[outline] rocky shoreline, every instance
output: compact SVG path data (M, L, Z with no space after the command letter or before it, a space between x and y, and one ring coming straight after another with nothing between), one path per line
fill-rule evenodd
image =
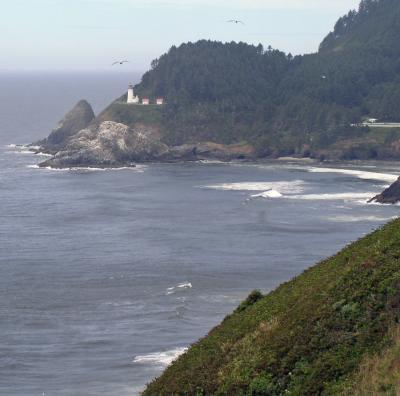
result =
M126 124L101 117L96 118L90 104L84 100L80 100L76 105L53 130L47 138L32 144L29 148L34 152L52 155L52 157L40 163L38 167L49 167L58 169L83 167L106 168L136 167L136 163L155 162L188 162L214 160L224 162L237 161L258 162L260 158L255 147L246 142L228 145L206 141L172 146L166 144L163 140L163 135L157 126L142 123ZM400 179L382 193L371 199L370 202L385 203L395 203L400 202Z
M64 118L50 134L47 138L31 144L38 147L35 151L53 155L53 157L39 164L40 167L68 168L73 167L110 167L133 166L137 162L173 162L206 160L210 159L222 161L241 160L255 160L257 156L254 147L246 143L229 145L225 145L212 142L203 142L174 146L170 146L162 141L162 135L157 127L138 123L132 127L120 122L96 119L89 103L82 99Z
M395 204L399 202L400 202L400 176L399 179L392 184L391 186L386 189L380 194L376 196L369 201L371 203L376 202L374 203L387 204Z

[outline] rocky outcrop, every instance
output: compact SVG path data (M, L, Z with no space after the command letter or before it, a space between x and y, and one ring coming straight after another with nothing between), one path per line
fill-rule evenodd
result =
M375 202L385 204L394 204L398 202L400 202L400 176L399 179L395 182L388 188L385 190L380 194L371 199L369 202Z
M74 135L69 137L67 144L52 158L39 165L43 167L63 168L84 166L93 167L106 167L133 166L135 162L160 161L191 161L207 159L217 159L222 161L251 158L254 153L253 147L245 144L226 146L210 142L195 144L187 144L180 146L170 147L162 142L157 130L143 125L132 128L124 124L111 121L104 121L99 126L93 125L80 131Z
M34 144L41 147L42 150L47 152L54 153L58 151L65 146L70 138L83 129L88 127L95 118L95 115L91 106L87 101L81 99L75 106L59 123L55 129L50 134L47 138Z
M230 145L225 145L212 142L202 142L195 144L187 144L171 147L167 156L172 160L203 160L212 159L222 161L254 159L256 158L256 152L253 146L246 143Z
M114 113L110 111L103 112L96 119L90 105L85 101L80 101L65 117L51 133L48 138L36 143L41 151L53 154L55 156L39 165L46 167L64 168L85 166L96 167L108 167L133 166L135 162L157 161L161 162L208 160L228 161L237 159L246 160L255 159L257 155L254 147L245 142L229 145L225 145L213 142L188 143L178 146L169 146L163 142L165 132L155 120L161 115L155 112L159 109L136 106L130 106L120 103L117 107Z
M110 167L123 166L128 165L132 166L134 162L141 161L159 160L168 154L169 148L159 140L154 131L150 128L145 127L133 129L123 124L110 121L104 121L98 126L93 126L82 130L70 138L65 147L61 150L52 158L39 165L60 168L81 166Z

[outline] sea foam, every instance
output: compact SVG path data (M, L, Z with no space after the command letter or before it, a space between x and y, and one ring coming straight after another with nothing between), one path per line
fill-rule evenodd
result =
M248 182L226 183L211 185L201 186L204 188L227 191L262 191L263 193L267 193L270 191L274 191L280 194L291 194L300 193L304 191L305 182L301 180L295 180L293 181L265 182Z
M179 291L183 291L189 289L190 289L193 287L191 283L189 282L183 282L185 283L181 283L173 287L167 288L166 294L169 295L174 294Z
M282 197L282 194L279 192L275 190L270 190L257 194L251 195L252 198L278 198Z
M28 150L21 150L17 151L13 150L14 151L6 151L7 154L15 154L22 155L20 154L24 155L28 154L30 155L34 155L36 154L32 151Z
M327 168L311 167L306 170L312 173L334 173L347 175L354 176L360 179L367 180L374 180L387 182L392 183L398 179L398 175L391 174L372 172L367 171L355 170L335 168Z
M44 170L51 171L63 171L78 172L76 173L83 172L88 172L109 171L132 170L139 173L143 173L145 171L146 167L145 165L137 165L134 167L123 167L109 168L87 167L78 167L60 168L56 168L48 166L46 167L40 167L39 165L35 164L30 164L32 165L27 165L27 168Z
M138 355L133 359L133 363L144 364L149 364L164 367L169 365L181 355L186 352L188 348L178 348L163 352L158 352L152 353L145 355Z
M393 217L371 216L360 216L342 215L344 216L340 216L328 217L327 220L334 222L348 223L353 222L385 222L396 219L398 217L394 216Z
M306 200L363 200L367 201L377 194L376 192L345 192L347 193L317 194L310 194L300 195L286 196L285 198L293 199Z

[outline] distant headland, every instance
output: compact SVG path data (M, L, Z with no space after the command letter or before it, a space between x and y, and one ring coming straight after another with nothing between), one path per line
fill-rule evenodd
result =
M232 42L226 43L203 40L171 48L169 52L152 62L152 68L144 74L140 83L135 86L129 84L127 92L96 116L87 102L81 101L60 123L47 138L39 142L40 150L55 155L41 165L56 167L83 166L121 166L148 161L193 161L206 159L255 161L266 158L291 157L325 160L400 160L400 73L397 65L400 58L400 48L398 44L400 5L396 0L381 0L377 2L362 1L358 12L352 11L337 22L333 31L323 40L317 53L295 57L272 48Z

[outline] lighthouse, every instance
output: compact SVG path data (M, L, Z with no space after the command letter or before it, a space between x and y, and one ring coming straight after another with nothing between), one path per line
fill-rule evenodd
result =
M128 104L139 104L139 97L137 96L135 96L133 86L132 84L129 84L128 88L127 101Z

